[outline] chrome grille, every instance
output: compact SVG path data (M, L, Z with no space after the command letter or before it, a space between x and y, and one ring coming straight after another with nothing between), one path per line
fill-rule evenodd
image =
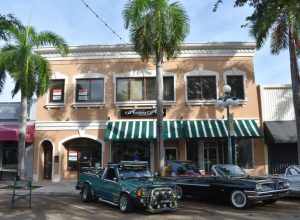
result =
M260 184L262 185L262 191L267 191L276 190L276 185L277 184L273 183L269 182L271 183L264 183Z
M173 189L168 187L163 187L165 188L156 188L151 191L150 205L149 208L152 209L172 208L176 208L177 206L176 194Z

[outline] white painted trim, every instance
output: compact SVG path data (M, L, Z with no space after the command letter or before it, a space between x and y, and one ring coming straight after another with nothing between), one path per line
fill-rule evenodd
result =
M113 75L114 98L114 104L117 106L153 106L154 109L156 106L156 100L152 100L132 101L117 101L116 97L117 95L117 79L120 78L141 78L154 77L156 76L156 72L155 70L141 69L143 70L138 70L132 71L125 73L117 73ZM163 101L164 106L165 105L171 105L176 103L176 82L177 78L175 73L165 72L163 70L163 76L168 76L173 77L174 87L174 100L172 101Z
M105 129L106 127L106 121L102 120L104 121L37 121L35 124L35 130L39 131L64 130L73 130L84 129L88 130L99 129Z
M208 105L206 104L214 105L219 97L219 73L214 71L207 70L199 68L200 69L194 69L193 71L185 73L184 76L185 94L185 101L187 105ZM215 100L188 100L188 85L187 78L191 76L200 76L198 77L205 76L215 76L216 78L216 96L217 96Z
M227 70L225 71L223 75L224 84L227 84L227 76L242 76L243 78L243 84L244 94L244 98L243 100L239 100L241 104L248 101L247 90L246 91L247 85L247 75L245 71L240 70L236 68L231 68L233 69Z
M73 101L73 105L71 106L75 106L77 105L81 107L89 107L90 105L94 105L98 106L105 105L106 99L106 89L107 77L105 74L99 73L93 73L90 72L86 73L80 73L76 75L75 74L73 78L72 76L72 82L74 86L74 90L73 92L74 96ZM103 101L101 102L76 102L76 94L77 80L79 79L88 79L86 80L93 79L103 79Z
M71 46L68 56L63 57L58 53L56 49L49 47L40 48L36 50L41 55L49 60L69 60L82 59L80 60L89 59L140 59L140 57L134 50L133 45L127 44L119 44L117 45L91 45ZM221 42L217 43L215 42L213 43L190 43L182 44L180 49L181 51L177 56L177 58L207 57L253 57L255 53L256 47L255 43L239 42Z
M66 102L66 96L68 84L68 77L64 74L60 72L53 72L50 78L50 80L64 80L64 96L63 98L64 102L58 103L54 102L50 102L50 92L49 88L46 95L46 104L43 106L48 109L53 108L61 108L65 106Z

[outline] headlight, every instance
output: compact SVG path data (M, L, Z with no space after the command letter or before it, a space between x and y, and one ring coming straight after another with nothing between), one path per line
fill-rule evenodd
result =
M289 188L290 187L290 183L288 182L284 182L283 184L284 188Z
M176 194L178 199L182 199L183 197L183 192L181 187L180 186L176 186Z
M260 184L256 184L256 191L262 191L263 190L263 186Z
M143 189L141 188L137 190L136 193L136 197L139 198L143 197L145 193Z

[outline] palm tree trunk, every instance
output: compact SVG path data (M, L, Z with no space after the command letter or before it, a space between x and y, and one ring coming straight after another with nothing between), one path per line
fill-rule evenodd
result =
M292 25L290 25L289 30L289 48L290 60L291 78L292 86L293 98L295 113L296 124L297 132L297 140L298 162L300 165L300 85L299 70L296 52L296 45L295 40L293 36L293 29Z
M159 167L161 175L164 175L165 159L165 153L163 137L163 78L161 66L162 62L162 59L157 59L156 64L156 79L157 99L157 146L159 150L159 161L160 159Z
M21 111L19 128L19 132L18 151L18 174L19 178L24 179L25 177L25 139L26 131L27 119L28 101L27 97L21 94Z

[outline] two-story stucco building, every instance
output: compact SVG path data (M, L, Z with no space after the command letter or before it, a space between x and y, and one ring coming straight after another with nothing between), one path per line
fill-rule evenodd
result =
M38 99L37 106L34 176L34 180L50 179L57 181L76 177L79 166L104 166L108 162L117 162L121 160L131 160L136 159L149 161L153 170L157 170L159 158L155 142L156 135L155 86L155 67L151 62L143 63L130 45L88 45L84 46L71 47L68 57L60 57L53 48L46 48L38 51L50 61L53 73L49 92ZM164 134L166 159L192 160L203 170L209 171L211 165L217 163L226 163L227 157L227 135L225 110L215 107L216 100L224 94L222 90L224 83L232 86L232 95L240 100L239 105L231 109L235 119L233 130L236 160L243 167L257 173L265 173L265 147L260 134L259 111L253 65L253 58L255 51L255 43L206 43L202 44L182 44L182 51L176 58L165 62L163 66L164 76Z

